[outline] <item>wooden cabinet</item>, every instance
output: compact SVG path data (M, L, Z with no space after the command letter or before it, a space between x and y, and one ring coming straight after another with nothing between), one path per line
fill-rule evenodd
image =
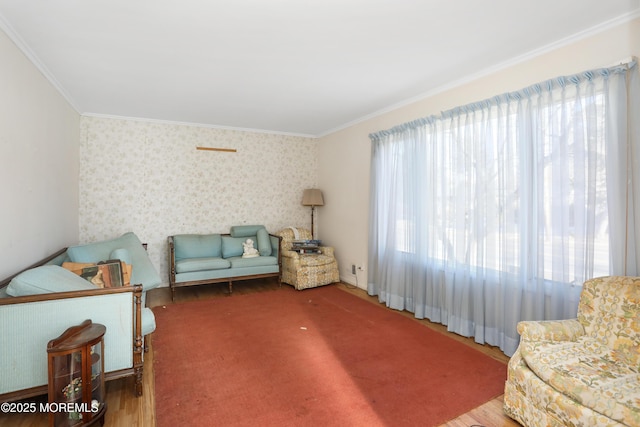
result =
M48 374L49 422L50 426L63 427L87 426L99 422L103 425L106 408L105 399L104 370L104 335L106 331L105 326L86 320L79 325L70 328L57 338L50 341L47 346L48 358Z

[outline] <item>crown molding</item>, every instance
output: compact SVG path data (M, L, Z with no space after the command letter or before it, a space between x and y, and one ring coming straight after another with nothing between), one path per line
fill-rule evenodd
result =
M242 132L277 135L284 136L305 138L312 139L317 139L318 137L314 135L268 130L249 128L245 128L208 124L176 121L156 119L112 115L104 114L90 113L81 113L81 117L90 117L104 119L122 120L167 125L187 126L205 128Z

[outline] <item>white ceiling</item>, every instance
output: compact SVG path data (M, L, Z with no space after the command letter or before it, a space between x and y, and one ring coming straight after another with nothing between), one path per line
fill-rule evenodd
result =
M0 0L0 26L45 74L80 113L179 122L304 135L319 136L433 92L438 89L527 57L564 41L640 15L640 0L221 0Z

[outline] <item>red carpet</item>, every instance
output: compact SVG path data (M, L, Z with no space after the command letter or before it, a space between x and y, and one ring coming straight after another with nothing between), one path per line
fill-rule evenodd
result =
M200 426L435 426L454 418L503 393L507 366L474 349L432 330L381 305L373 304L332 286L296 291L288 285L274 291L178 304L155 308L157 327L153 340L157 427L171 427L181 425Z

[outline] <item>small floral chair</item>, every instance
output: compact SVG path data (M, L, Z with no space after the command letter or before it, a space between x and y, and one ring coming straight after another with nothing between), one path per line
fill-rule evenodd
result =
M288 227L274 234L282 237L281 245L282 251L282 282L292 285L297 290L316 287L338 282L340 281L337 261L334 256L334 248L325 246L320 246L321 254L301 254L291 250L292 246L294 240L307 240L312 239L312 234L308 229Z
M576 319L553 321L525 321L517 324L521 338L519 346L509 363L504 398L504 412L527 427L566 426L640 426L640 277L611 276L587 280L583 285Z

